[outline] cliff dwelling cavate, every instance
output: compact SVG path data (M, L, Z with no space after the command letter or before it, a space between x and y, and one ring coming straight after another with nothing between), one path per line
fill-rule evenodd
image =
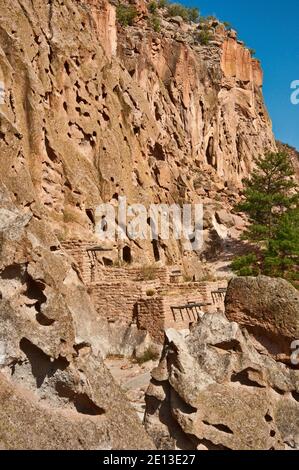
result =
M256 157L285 150L298 178L298 151L276 141L262 94L263 78L262 66L235 31L216 18L196 17L196 12L177 5L145 1L71 0L44 2L37 0L1 0L0 71L0 124L0 416L0 448L7 450L130 450L299 450L298 354L289 348L299 338L298 291L288 280L260 275L234 276L231 262L236 256L252 254L252 245L242 238L250 223L246 214L237 209L244 198L244 181L254 173ZM148 210L153 205L204 204L202 248L188 250L186 240L176 239L172 221L168 238L159 234L160 222L147 218L146 228L151 236L139 240L130 239L125 222L120 220L122 236L109 238L108 217L98 213L101 204L110 204L116 215L125 196L128 205L141 204Z
M122 251L122 257L124 262L128 264L131 264L133 260L132 261L132 257L131 248L127 246L125 246Z

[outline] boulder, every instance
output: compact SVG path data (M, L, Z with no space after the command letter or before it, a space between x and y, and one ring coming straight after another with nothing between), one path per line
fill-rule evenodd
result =
M299 372L277 362L265 352L261 353L254 340L235 322L229 322L223 314L206 314L187 336L173 330L167 330L164 349L160 364L152 373L152 380L147 393L145 423L146 429L160 449L242 450L299 449L299 405L298 401L299 383Z
M289 283L285 280L277 278L271 278L263 276L257 277L242 277L234 278L229 284L225 302L226 306L226 314L229 320L238 322L242 326L246 327L249 332L266 348L268 352L278 359L284 360L288 360L291 353L291 343L295 340L299 339L299 292Z
M224 209L221 209L216 212L215 216L218 223L226 226L227 227L231 227L235 225L235 222L234 217L231 213Z
M176 17L171 17L170 16L169 21L178 25L181 25L183 22L184 21L182 17L180 16L174 16Z

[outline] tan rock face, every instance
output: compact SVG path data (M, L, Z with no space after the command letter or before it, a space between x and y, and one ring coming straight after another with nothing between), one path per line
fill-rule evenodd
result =
M246 331L241 329L237 323L228 321L224 316L217 314L206 314L189 335L185 336L173 330L167 330L165 348L160 365L152 373L152 382L147 392L145 426L159 448L226 450L259 450L299 448L299 419L298 386L299 373L276 361L265 353L261 353Z
M258 341L262 342L263 346L275 357L288 360L291 353L291 343L299 338L299 297L298 290L286 281L282 279L275 279L261 276L256 278L251 277L247 278L236 278L231 281L229 285L225 302L226 306L226 315L231 321L235 321L248 329Z
M75 263L65 253L60 242L72 239L95 242L93 214L99 203L112 201L116 205L119 196L126 195L129 203L208 202L213 215L219 190L228 211L236 196L236 188L250 171L253 157L276 145L257 80L243 81L237 76L226 77L221 68L221 40L207 47L199 45L190 26L184 25L181 32L176 25L166 21L162 33L154 33L140 14L137 25L124 30L115 24L115 9L105 0L46 2L42 0L1 0L0 76L5 86L5 103L0 106L0 226L1 246L0 269L0 396L0 434L3 448L150 448L152 444L102 363L101 356L109 349L109 331L106 322L95 311ZM197 255L184 256L179 242L165 242L159 246L162 262L192 265ZM132 261L150 262L155 259L152 244L147 242L132 245ZM32 415L36 423L35 429L29 426ZM58 443L55 433L65 434ZM113 245L115 259L118 252L118 247Z
M218 26L215 30L215 41L205 48L196 40L197 28L186 24L181 29L169 21L163 21L161 33L155 33L141 13L135 26L123 29L115 24L115 8L107 2L67 0L63 5L46 6L39 0L25 2L23 11L17 2L4 1L1 5L2 23L7 35L1 42L0 76L5 80L6 102L1 108L1 131L5 137L1 142L1 150L6 156L1 179L22 206L35 202L35 208L49 221L60 240L72 238L93 239L93 226L88 215L103 201L116 203L119 195L126 195L129 203L205 202L215 206L220 199L229 211L243 179L251 170L253 157L275 146L270 122L264 105L260 87L253 77L243 82L239 76L226 76L222 69L223 53L222 43L226 40L248 58L246 50ZM180 264L185 260L188 265L194 257L183 254L180 243L167 241L159 247L162 261ZM131 243L133 259L144 263L155 260L151 242L144 242L141 247ZM11 142L9 150L6 142Z
M78 273L71 260L62 252L49 224L42 221L29 210L16 208L2 186L1 188L0 228L1 238L0 294L0 442L1 449L100 449L121 448L125 449L148 448L154 447L120 390L103 364L102 355L108 350L108 328L105 320L96 313Z
M263 73L259 61L255 59L252 59L250 51L240 44L233 38L228 38L224 41L223 48L223 52L221 58L221 68L226 78L234 78L237 80L245 82L250 82L258 87L263 86Z
M299 153L295 148L290 146L286 144L284 144L278 141L277 144L279 151L286 152L289 156L293 165L294 170L297 181L299 181Z
M94 21L98 38L101 45L104 49L108 57L111 58L116 55L117 43L116 13L115 7L105 0L85 0L87 4L91 6L91 14ZM84 25L84 27L88 27L91 25Z

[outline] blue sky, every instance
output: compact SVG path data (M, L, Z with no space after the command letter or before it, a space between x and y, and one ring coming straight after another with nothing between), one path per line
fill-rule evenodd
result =
M290 98L292 91L290 87L291 82L299 79L299 0L286 0L282 1L274 0L251 0L247 2L239 0L182 0L185 5L198 7L203 15L216 15L220 20L230 22L238 32L239 38L245 42L248 46L256 50L256 57L261 60L264 73L264 85L263 90L268 110L273 122L273 128L277 139L294 146L299 150L299 105L292 105Z

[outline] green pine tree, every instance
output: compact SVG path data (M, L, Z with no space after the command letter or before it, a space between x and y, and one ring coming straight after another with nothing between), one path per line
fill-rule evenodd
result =
M263 274L284 277L295 281L298 276L299 236L298 187L294 178L294 171L288 155L283 152L271 153L256 160L256 167L250 179L244 180L244 201L237 206L238 210L248 215L249 225L242 238L255 244L255 251L248 255L236 258L232 264L232 269L240 275L254 275Z
M288 278L286 279L297 281L299 280L299 207L295 209L287 212L282 218L276 231L275 236L269 243L269 247L265 253L264 266L265 273L274 276Z
M269 153L264 157L260 157L255 160L256 168L253 172L251 178L244 180L245 189L244 193L245 201L238 206L239 211L244 212L249 216L250 225L244 236L245 239L256 242L266 242L272 239L278 224L285 211L290 209L298 200L297 186L294 180L294 171L288 155L282 152L277 153Z

